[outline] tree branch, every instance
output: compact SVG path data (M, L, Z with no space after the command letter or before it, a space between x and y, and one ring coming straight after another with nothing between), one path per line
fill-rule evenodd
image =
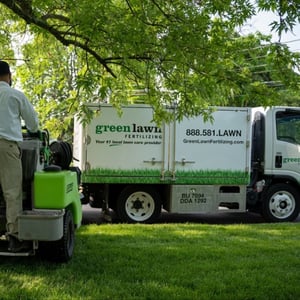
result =
M1 0L0 3L4 4L7 7L20 17L28 24L33 24L41 28L46 30L50 33L63 44L67 46L72 45L76 47L80 48L88 53L94 57L106 70L110 74L115 78L117 78L113 71L108 65L106 60L101 57L97 52L88 46L89 39L82 36L80 38L85 42L80 42L75 39L67 39L68 34L70 37L71 35L70 33L64 32L57 30L54 26L47 23L47 19L49 19L49 15L45 15L38 19L34 14L31 4L31 0ZM55 15L56 19L60 19L67 23L69 22L68 18L61 16ZM79 37L73 34L71 34L76 37ZM71 27L73 25L67 24Z

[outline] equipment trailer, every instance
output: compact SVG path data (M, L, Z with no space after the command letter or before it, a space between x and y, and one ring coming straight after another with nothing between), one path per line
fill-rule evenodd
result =
M1 191L0 200L0 255L5 256L29 256L34 255L39 252L44 256L52 260L62 262L68 261L72 257L74 248L75 229L80 227L82 218L82 211L78 186L80 179L80 169L70 167L72 156L72 151L70 145L64 142L54 142L49 145L49 136L47 131L42 131L37 134L31 134L23 131L23 142L19 143L22 150L23 184L23 211L18 217L18 238L22 241L26 241L30 245L28 249L16 253L8 252L8 242L6 236L6 205Z
M78 159L77 165L82 170L82 187L84 195L83 201L94 207L99 207L106 211L112 208L123 222L140 222L147 223L154 222L159 217L162 208L170 213L214 213L219 211L238 212L253 211L260 212L267 221L280 222L294 220L299 215L300 200L300 109L296 107L247 108L243 107L214 107L212 112L213 122L205 122L202 116L164 123L159 127L153 123L153 109L146 105L135 105L123 106L121 118L115 108L108 104L97 103L88 105L89 110L98 112L86 127L79 120L75 121L74 140L74 157ZM176 114L176 106L165 108L170 112Z

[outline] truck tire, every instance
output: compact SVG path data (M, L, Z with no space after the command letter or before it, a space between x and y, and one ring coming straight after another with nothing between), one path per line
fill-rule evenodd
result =
M147 186L127 186L120 194L117 201L117 214L122 221L128 223L151 223L155 222L160 215L161 211L161 199L159 194L154 188Z
M75 229L72 212L70 210L66 210L64 217L63 224L63 235L61 239L57 241L44 242L40 242L40 248L43 256L47 258L48 260L58 262L65 262L69 261L72 257L74 249L75 235Z
M272 186L268 189L266 191L263 195L262 204L262 214L265 219L270 222L282 222L293 221L298 217L299 213L299 209L300 205L299 206L300 197L299 192L292 186L288 184L283 183L279 183Z

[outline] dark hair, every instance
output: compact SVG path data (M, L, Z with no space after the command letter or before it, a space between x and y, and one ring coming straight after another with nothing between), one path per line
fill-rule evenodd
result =
M3 75L5 75L10 74L10 68L8 63L4 61L1 61L0 59L0 76Z

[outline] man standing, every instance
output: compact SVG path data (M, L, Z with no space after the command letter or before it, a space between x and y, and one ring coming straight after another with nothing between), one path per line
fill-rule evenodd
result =
M22 210L22 174L21 151L17 143L23 141L21 119L23 119L29 132L38 132L38 117L32 105L23 93L11 87L11 75L10 68L7 62L0 60L0 184L2 188L4 199L6 203L6 224L9 241L9 245L8 250L14 252L22 250L22 243L17 239L18 229L17 216Z

